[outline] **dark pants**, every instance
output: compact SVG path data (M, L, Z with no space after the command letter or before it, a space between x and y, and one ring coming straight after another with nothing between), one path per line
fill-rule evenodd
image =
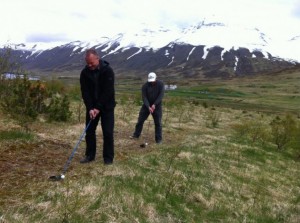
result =
M151 114L153 118L155 126L155 141L158 142L162 141L162 106L157 106L154 112L154 113ZM143 105L140 110L137 124L136 125L134 134L132 134L136 137L139 137L141 134L143 128L143 124L150 114L149 109L144 105Z
M101 117L101 125L103 136L103 156L104 162L112 162L114 158L114 138L113 134L114 130L114 109L111 110L107 111L101 111L99 115L92 121L86 133L85 140L86 138L86 152L85 154L89 159L94 160L96 155L96 130L98 123ZM86 125L90 120L89 113L87 110L86 117Z

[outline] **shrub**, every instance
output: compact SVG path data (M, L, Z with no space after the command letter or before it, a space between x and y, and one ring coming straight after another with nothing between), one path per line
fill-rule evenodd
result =
M297 129L297 123L295 119L289 114L288 114L282 119L278 116L274 119L273 119L271 123L270 122L271 128L272 142L276 144L279 151L280 150L281 150L289 144L296 137Z
M207 111L206 118L207 122L206 120L206 125L207 127L211 127L215 128L218 127L220 120L220 114L214 109L216 108L211 108L211 111Z
M48 114L49 121L68 121L71 116L70 107L70 102L66 96L61 96L57 93L49 92L45 84L39 81L34 82L29 80L26 75L23 77L18 77L15 79L9 80L5 80L5 90L2 91L2 97L1 101L0 106L3 111L14 119L19 122L19 124L27 130L29 130L28 126L31 122L35 120L39 114ZM50 102L48 107L45 102L48 98L49 100L50 95L54 95L50 98Z
M74 85L76 86L71 86L69 87L67 92L68 94L70 99L76 101L81 101L82 99L80 86L78 85ZM62 88L60 89L64 90L64 88ZM61 91L56 91L59 92L63 92ZM53 85L53 80L52 83ZM60 86L60 83L59 84Z
M50 81L46 82L46 87L49 91L50 92L54 94L59 93L65 93L66 90L64 85L61 81L53 79Z
M208 104L205 100L202 104L202 105L204 108L208 108Z
M67 121L69 120L71 116L70 107L70 103L68 98L66 95L62 96L61 96L57 94L52 97L49 105L47 108L47 112L49 121Z
M268 127L263 121L264 120L249 120L242 123L233 125L233 129L236 133L238 138L246 138L252 140L250 141L254 143L257 142L263 142L267 140L269 136Z
M28 124L34 120L35 120L39 113L44 112L45 108L43 101L47 94L45 90L42 90L41 83L39 82L33 84L26 76L22 77L17 77L16 79L8 80L4 80L4 88L2 92L2 97L0 106L3 111L17 121L22 126L28 131Z

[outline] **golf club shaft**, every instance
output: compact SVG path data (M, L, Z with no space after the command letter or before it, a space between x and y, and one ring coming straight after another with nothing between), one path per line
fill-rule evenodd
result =
M149 137L149 132L150 124L150 120L148 120L148 125L146 135L145 139L146 137L146 141L144 142L148 143Z
M62 174L65 174L68 168L75 153L81 141L90 125L92 121L92 119L91 119L86 126L78 141L71 154L69 158L64 166Z

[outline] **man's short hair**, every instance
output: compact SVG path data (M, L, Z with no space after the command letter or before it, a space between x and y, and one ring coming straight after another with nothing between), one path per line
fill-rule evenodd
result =
M99 56L96 50L94 49L88 49L87 51L86 49L86 54L84 55L88 56L92 54L92 55Z

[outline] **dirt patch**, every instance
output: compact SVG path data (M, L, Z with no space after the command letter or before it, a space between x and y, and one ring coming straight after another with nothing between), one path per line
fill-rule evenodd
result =
M35 134L35 138L33 141L19 140L10 140L0 141L0 209L4 210L8 207L20 207L26 202L38 195L40 191L48 190L53 184L49 180L49 176L61 174L64 166L71 154L76 144L84 126L82 123L74 125L55 125L47 123L43 123L43 127L37 123L32 126L32 130ZM120 163L136 155L143 154L159 148L155 143L154 138L154 126L137 140L133 140L128 137L133 133L123 126L116 125L115 134L115 157L116 163ZM68 179L75 179L90 174L90 169L85 164L84 168L78 163L84 154L85 149L85 139L83 138L71 163L68 169ZM101 168L102 164L102 145L103 147L101 128L99 127L97 131L97 150L96 161L93 168ZM20 129L18 126L11 126L10 122L6 123L1 123L1 115L0 118L0 130ZM169 133L164 136L164 144L170 144L172 136ZM139 145L146 140L149 144L148 148L141 149Z
M27 142L21 141L5 142L1 142L0 151L0 173L1 171L0 180L1 184L0 189L0 206L9 204L13 204L17 199L20 203L20 199L25 198L31 195L30 191L36 183L48 180L49 176L57 173L62 169L62 165L66 162L67 153L71 150L71 146L62 142L56 141L45 140L43 141Z

